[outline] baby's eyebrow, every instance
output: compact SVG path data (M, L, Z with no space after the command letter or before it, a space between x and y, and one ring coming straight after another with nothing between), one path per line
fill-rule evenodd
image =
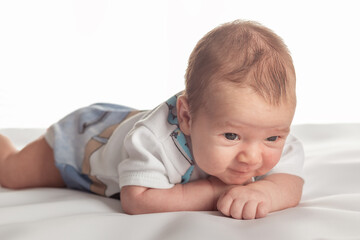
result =
M286 127L284 128L274 128L275 131L285 133L289 133L290 131L290 127Z
M217 121L216 126L221 127L227 127L238 128L242 128L245 126L241 124L237 124L230 121L225 121L223 122L218 122Z
M251 124L249 125L247 124L237 123L229 121L224 121L226 122L218 122L216 125L219 127L225 127L242 128L246 128L250 126L251 128ZM267 126L262 129L266 130L267 129L273 131L283 133L285 134L290 132L290 127L288 126L284 127L272 126Z

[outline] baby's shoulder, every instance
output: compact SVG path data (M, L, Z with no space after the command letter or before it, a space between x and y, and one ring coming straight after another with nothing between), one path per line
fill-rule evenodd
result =
M170 136L170 133L174 131L177 127L177 126L172 124L168 122L169 114L169 108L166 102L161 104L154 109L149 111L135 124L132 132L136 131L140 129L146 128L148 132L154 135L160 140Z

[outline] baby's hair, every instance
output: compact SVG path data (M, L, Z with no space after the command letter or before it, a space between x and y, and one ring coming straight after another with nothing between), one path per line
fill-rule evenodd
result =
M200 106L204 106L209 88L216 89L216 84L221 84L225 81L234 83L242 87L250 87L270 104L277 105L286 100L296 103L295 88L296 77L292 59L287 47L281 38L272 31L256 22L239 20L221 25L208 33L198 42L190 56L188 66L185 77L186 81L186 88L185 90L191 112L196 112Z

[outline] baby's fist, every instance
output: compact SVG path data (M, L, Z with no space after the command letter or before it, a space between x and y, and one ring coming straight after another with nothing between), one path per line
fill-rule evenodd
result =
M244 219L248 220L252 219L265 217L269 212L269 198L261 191L256 189L252 189L249 185L245 186L237 186L230 189L226 191L222 194L218 200L217 205L217 209L225 215L237 219Z

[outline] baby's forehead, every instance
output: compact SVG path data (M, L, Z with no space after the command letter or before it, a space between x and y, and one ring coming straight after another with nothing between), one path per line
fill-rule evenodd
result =
M267 94L262 91L251 83L243 81L242 83L236 83L228 81L221 81L215 82L209 83L206 89L204 89L204 94L202 95L205 101L210 99L220 94L233 95L231 96L235 97L240 94L250 96L248 97L254 96L262 98L264 102L275 107L282 105L288 105L289 107L296 108L296 92L294 87L290 86L286 88L286 95L280 96L274 96L275 99L277 97L280 98L276 101L274 101L268 96L272 94Z
M199 109L199 114L206 118L216 126L230 125L235 126L253 126L260 129L279 127L284 128L290 126L295 112L295 106L291 102L283 101L276 105L269 103L254 91L248 88L241 88L219 87L217 92L213 92L213 94L207 101L203 107Z
M296 105L291 101L281 101L277 105L269 103L259 95L250 89L246 88L236 88L230 89L218 88L218 92L214 92L212 96L208 98L205 104L197 110L200 115L202 111L208 119L212 119L211 121L218 126L222 125L227 122L236 122L238 121L245 122L249 125L253 124L256 126L269 126L278 125L284 127L289 127L294 116Z

